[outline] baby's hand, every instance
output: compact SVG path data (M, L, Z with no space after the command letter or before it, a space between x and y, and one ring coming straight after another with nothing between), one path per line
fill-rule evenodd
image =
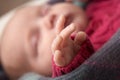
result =
M84 32L80 32L76 33L76 36L74 40L71 39L71 35L75 30L75 25L73 23L69 25L65 28L64 27L65 17L63 16L61 16L56 25L57 29L58 29L57 32L58 35L57 36L54 40L52 44L53 59L56 65L62 67L67 65L71 62L74 57L78 52L78 51L80 48L80 46L82 43L86 38L86 34Z

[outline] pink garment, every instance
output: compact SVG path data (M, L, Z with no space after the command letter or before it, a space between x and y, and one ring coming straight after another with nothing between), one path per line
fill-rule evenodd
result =
M104 42L105 44L118 29L120 26L120 0L91 0L94 1L90 3L87 8L86 12L88 16L89 20L90 21L87 29L86 32L88 34L89 38L91 41L95 50L96 51L104 45ZM90 55L93 54L93 51L91 47L91 43L86 41L85 41L81 48L79 52L75 57L72 62L68 65L64 67L60 67L55 65L53 61L53 77L56 77L70 72L75 69L80 65L88 58L89 58ZM90 49L90 53L89 51Z
M91 3L87 8L86 12L88 16L90 22L88 26L88 28L86 32L88 35L95 49L95 51L99 49L102 45L108 41L111 37L118 29L119 27L120 29L120 0L92 0L96 2Z

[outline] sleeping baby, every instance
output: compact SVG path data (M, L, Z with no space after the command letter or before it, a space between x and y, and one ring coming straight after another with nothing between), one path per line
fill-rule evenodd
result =
M3 68L9 79L13 80L17 80L20 77L26 73L30 72L34 72L41 75L49 77L56 77L67 73L70 72L76 68L88 58L94 51L84 31L87 27L88 21L84 11L82 8L71 3L66 2L62 3L59 3L51 5L33 6L25 7L21 8L15 12L15 14L11 19L5 28L2 34L1 41L0 50L1 48L0 57L1 64ZM90 47L88 50L87 46Z

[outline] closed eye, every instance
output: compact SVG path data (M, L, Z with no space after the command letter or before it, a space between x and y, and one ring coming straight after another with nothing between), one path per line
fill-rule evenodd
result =
M34 51L35 55L34 53L34 56L37 56L37 47L40 35L39 37L39 30L37 29L35 29L32 34L31 37L31 41L32 47Z

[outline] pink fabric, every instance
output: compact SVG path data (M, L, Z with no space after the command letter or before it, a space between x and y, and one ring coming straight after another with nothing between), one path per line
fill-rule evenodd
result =
M92 0L91 4L88 5L86 12L90 21L87 29L86 32L88 35L92 43L94 48L95 48L95 52L96 51L109 40L114 33L118 30L119 27L120 29L120 0ZM53 64L53 77L56 77L70 72L76 68L84 62L93 52L94 51L89 52L88 50L92 50L90 45L90 41L89 43L86 42L81 48L79 52L75 57L72 62L68 65L64 67L59 67L54 64L54 61ZM84 53L84 57L83 55Z
M96 1L100 1L98 2L94 2L90 4L87 8L87 11L86 12L89 18L90 22L88 26L88 27L87 31L86 31L96 51L97 50L102 46L102 45L108 41L111 37L118 29L119 27L120 29L120 0L93 0Z

